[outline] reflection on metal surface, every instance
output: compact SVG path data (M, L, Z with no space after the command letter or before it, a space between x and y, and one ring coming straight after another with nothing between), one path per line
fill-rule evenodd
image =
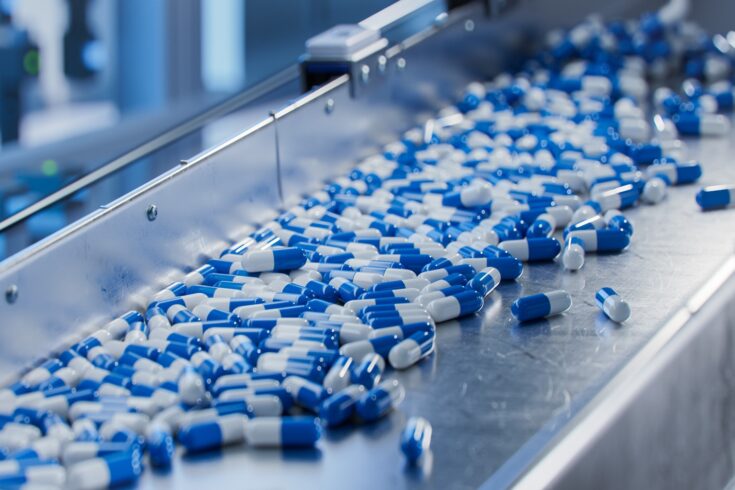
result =
M266 81L255 86L251 89L239 94L191 119L179 126L158 136L138 147L91 172L14 214L0 221L0 233L27 219L35 214L63 201L76 193L117 172L147 155L179 139L197 129L207 122L224 115L272 90L276 86L294 79L297 75L295 68L290 67Z

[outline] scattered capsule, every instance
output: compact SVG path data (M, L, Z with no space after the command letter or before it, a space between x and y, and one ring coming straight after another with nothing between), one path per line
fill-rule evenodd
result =
M434 333L429 331L419 331L398 343L390 351L388 357L390 364L396 369L406 369L432 353L434 349Z
M705 211L725 208L735 206L735 185L718 185L703 188L696 194L696 203Z
M629 305L612 288L604 287L597 291L595 295L595 300L597 305L605 314L610 319L617 323L625 322L631 316L631 310Z
M426 309L433 319L437 323L476 313L482 308L484 304L483 297L474 290L469 289L454 295L436 299L427 304Z
M467 284L471 288L481 295L484 298L494 291L500 283L501 279L501 274L499 270L493 267L486 267L476 274Z
M585 260L585 254L584 243L580 237L570 236L565 240L565 247L562 256L562 262L565 270L576 271L583 267Z
M430 423L422 417L411 417L408 421L402 433L401 438L400 446L409 464L416 464L421 461L430 450L431 439L432 435L432 427Z
M548 317L560 314L568 310L572 304L571 296L565 291L561 290L557 290L546 293L541 293L519 298L511 305L511 312L519 322L525 322Z

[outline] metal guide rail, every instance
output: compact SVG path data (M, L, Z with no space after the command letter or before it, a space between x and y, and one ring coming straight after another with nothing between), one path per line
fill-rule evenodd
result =
M580 456L589 447L616 447L605 435L623 413L639 423L627 425L628 433L635 429L646 442L649 412L634 413L629 410L646 390L630 391L631 380L653 383L651 365L668 355L670 363L689 345L706 329L702 318L718 317L735 294L732 263L735 240L735 220L730 213L701 213L694 202L695 187L672 188L665 204L626 212L637 229L632 248L622 255L590 256L581 274L565 274L557 264L533 265L518 282L498 288L477 317L440 325L437 335L438 352L415 368L396 375L408 392L400 409L376 424L328 431L317 449L284 452L234 448L215 454L177 457L170 472L145 471L138 488L293 488L372 487L383 488L495 488L520 483L532 488L540 484L584 483L577 470L584 464L610 464L603 456L589 462ZM244 235L248 223L263 221L283 201L339 173L430 112L443 107L467 81L490 77L501 61L487 61L487 46L492 42L511 44L502 28L486 20L484 9L472 6L453 13L419 42L400 45L388 53L386 76L355 99L350 94L350 77L340 77L242 133L0 265L0 288L6 291L6 301L0 305L0 368L8 379L43 352L58 348L107 319L109 312L133 307L180 271ZM519 296L558 288L566 289L573 297L574 309L563 316L519 327L509 314L509 303ZM702 186L735 180L735 167L728 156L735 153L735 138L690 142L690 156L703 162ZM408 416L425 416L434 426L433 457L418 469L405 466L397 441ZM593 302L594 291L610 284L631 302L633 317L621 327L601 317ZM563 462L555 452L616 397L629 403L606 415L607 425L593 427ZM698 454L680 458L700 471L716 470L716 476L728 480L722 459L709 458L713 450L701 441ZM702 349L692 360L691 372L712 372L711 364L732 369L734 359L723 349L707 363ZM700 393L700 404L681 408L692 415L709 403L722 409L715 392ZM684 486L686 469L683 465L671 476L673 485ZM726 371L722 371L716 385L733 388ZM667 385L676 388L676 380L667 380L659 389L665 398ZM674 421L674 414L660 411L661 420ZM636 482L651 482L642 469ZM724 431L715 441L723 442L730 432ZM689 388L696 378L685 379Z

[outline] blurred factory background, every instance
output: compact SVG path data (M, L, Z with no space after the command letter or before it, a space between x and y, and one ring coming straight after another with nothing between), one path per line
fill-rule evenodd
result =
M237 94L293 64L304 49L304 40L338 23L356 22L394 2L387 0L363 0L354 3L337 0L0 0L0 222L97 169L116 163L125 168L62 200L58 204L0 231L0 259L9 256L140 185L205 148L217 134L200 127L181 128L181 123L194 120L215 107L237 107Z

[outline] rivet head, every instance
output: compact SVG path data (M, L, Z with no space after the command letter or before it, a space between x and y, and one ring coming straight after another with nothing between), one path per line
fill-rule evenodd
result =
M146 214L149 221L153 221L157 218L158 212L157 206L155 204L151 204L147 209Z
M370 71L370 67L367 65L362 65L360 69L360 74L362 83L366 83L369 81Z
M401 70L405 69L406 65L406 61L405 58L401 57L399 57L396 62L396 65L399 70Z
M331 114L334 110L335 103L333 99L329 98L325 103L324 110L327 115Z
M12 284L8 287L5 292L5 298L7 303L11 304L15 303L18 297L19 291L17 285Z
M381 54L378 58L378 68L381 73L384 73L386 69L387 65L387 60L386 56L382 55Z
M467 32L471 32L474 31L475 27L475 24L473 20L471 19L467 19L464 24L464 27Z

